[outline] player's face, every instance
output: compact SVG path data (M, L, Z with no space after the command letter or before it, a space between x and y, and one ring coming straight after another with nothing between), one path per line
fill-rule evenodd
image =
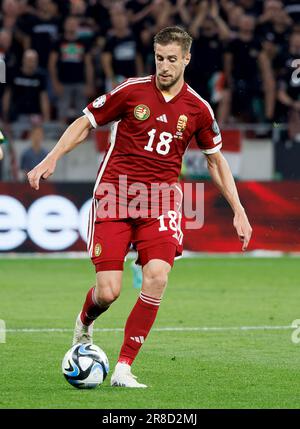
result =
M165 45L155 44L155 56L156 70L157 80L158 84L161 89L168 89L177 83L181 79L183 79L184 70L190 59L190 54L188 53L184 54L182 50L181 46L176 43L170 43L172 44Z

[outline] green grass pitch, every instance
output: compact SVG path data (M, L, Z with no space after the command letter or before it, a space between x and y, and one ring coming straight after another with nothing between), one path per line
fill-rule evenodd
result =
M99 409L134 408L300 408L300 345L291 341L292 329L283 329L300 317L300 259L287 257L262 259L239 257L182 259L176 262L154 326L133 367L133 373L138 375L139 381L148 384L149 388L144 390L111 388L109 384L111 372L101 387L90 391L77 390L67 383L61 373L61 361L71 342L73 325L88 288L94 283L94 272L89 260L79 259L1 259L0 264L0 318L6 322L7 334L5 343L0 344L0 408L95 408ZM129 260L125 268L122 294L119 299L96 323L96 328L122 328L138 294L132 286ZM112 370L122 343L123 333L119 331L103 332L99 331L94 334L94 342L104 349L108 356ZM68 332L19 332L20 328L67 328ZM187 330L163 331L164 327L182 328L209 327L220 327L220 330ZM274 326L278 329L224 329L223 328Z

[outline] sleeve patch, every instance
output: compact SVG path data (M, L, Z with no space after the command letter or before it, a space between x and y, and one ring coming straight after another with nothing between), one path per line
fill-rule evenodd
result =
M212 131L216 134L220 134L220 129L216 120L214 118L214 121L212 123Z
M106 100L106 95L103 95L99 97L93 101L93 107L95 108L99 108L103 106L105 104Z
M221 134L219 134L215 137L213 137L213 143L216 145L221 142L222 139Z

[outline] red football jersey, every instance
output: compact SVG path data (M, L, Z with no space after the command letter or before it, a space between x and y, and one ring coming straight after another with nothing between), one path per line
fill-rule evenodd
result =
M128 188L131 184L138 182L150 187L152 183L162 183L173 184L177 182L180 174L183 155L191 139L195 136L199 148L206 154L216 153L222 146L220 131L209 103L202 98L189 86L185 82L179 94L167 102L162 93L157 87L154 75L141 78L130 78L114 89L109 93L98 98L83 110L94 128L113 122L110 142L98 172L94 190L94 198L100 197L99 187L101 183L112 183L118 190L119 176L126 176Z

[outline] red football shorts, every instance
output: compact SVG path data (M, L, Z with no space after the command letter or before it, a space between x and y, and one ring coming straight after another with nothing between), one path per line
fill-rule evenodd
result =
M182 243L183 235L181 231L181 213L171 210L165 215L163 215L158 218L142 218L134 219L130 218L113 220L108 219L102 220L96 219L94 223L90 218L88 234L88 250L92 261L96 268L96 272L100 271L115 270L123 270L123 266L126 255L132 244L138 253L138 258L137 263L143 266L152 259L161 259L173 266L174 258L181 255L183 248ZM89 217L93 217L93 206Z

